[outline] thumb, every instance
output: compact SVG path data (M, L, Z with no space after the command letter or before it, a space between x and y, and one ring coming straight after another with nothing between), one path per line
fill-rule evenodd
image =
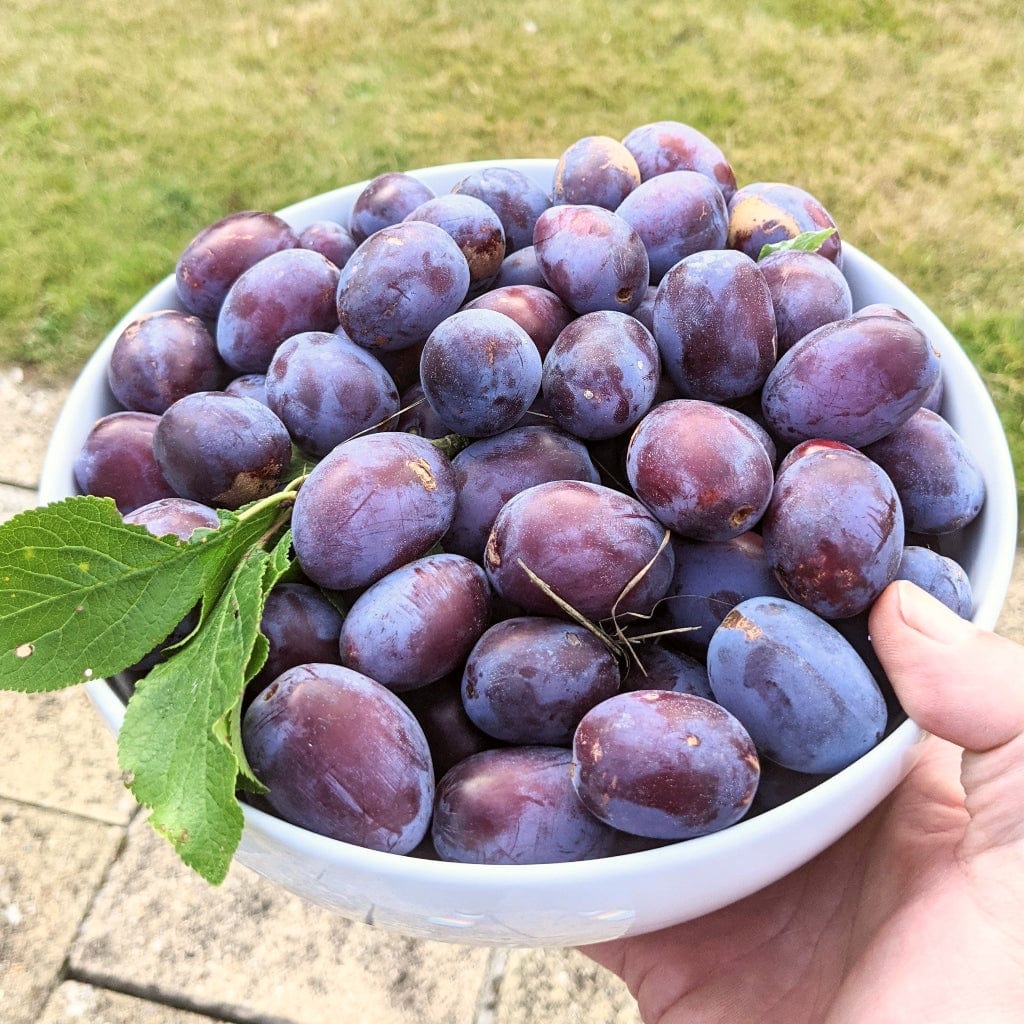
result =
M969 852L1024 841L1024 647L973 625L913 584L899 580L888 587L873 606L869 621L872 643L904 709L924 730L965 749L961 777L972 822Z

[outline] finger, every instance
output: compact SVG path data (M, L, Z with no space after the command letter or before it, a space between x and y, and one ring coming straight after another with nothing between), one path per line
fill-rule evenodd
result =
M965 749L960 774L972 825L965 837L962 852L972 855L999 847L1024 845L1024 647L998 635L979 629L912 584L901 581L890 586L876 602L868 624L876 651L905 710L922 728Z
M869 627L874 648L906 712L924 729L970 751L982 752L996 748L1024 733L1024 648L1005 638L979 629L913 584L898 580L881 595L870 614Z

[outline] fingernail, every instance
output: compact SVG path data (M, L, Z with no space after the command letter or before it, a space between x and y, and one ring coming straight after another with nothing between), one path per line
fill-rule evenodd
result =
M906 580L899 580L894 583L897 608L902 619L908 627L937 642L950 644L955 642L967 633L974 633L974 627L941 602L916 585Z

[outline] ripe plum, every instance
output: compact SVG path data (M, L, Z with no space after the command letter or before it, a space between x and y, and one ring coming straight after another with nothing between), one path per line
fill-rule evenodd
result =
M526 864L567 862L606 856L613 851L617 833L588 812L577 797L570 778L570 751L558 747L524 746L485 751L467 758L449 771L438 784L432 829L434 848L443 860L485 864Z
M726 407L693 399L675 399L656 406L639 423L628 445L626 469L634 494L667 526L681 535L709 541L725 540L745 532L758 522L771 497L774 478L771 460L759 436L739 416Z
M381 229L359 247L342 270L337 289L337 314L339 323L354 342L370 350L397 350L421 343L440 322L460 308L470 285L470 266L455 240L440 227L421 221L408 221Z
M654 400L661 372L661 364L658 347L650 333L639 321L625 313L603 310L584 314L567 325L555 341L543 361L542 388L548 410L557 425L579 438L593 440L617 436L632 428L650 408Z
M616 695L589 711L579 724L573 742L573 784L584 805L601 820L624 832L654 838L685 839L714 832L735 823L746 813L755 794L761 770L753 741L739 721L719 704L692 694L658 690L640 690Z
M649 280L649 262L643 242L631 225L615 213L593 205L561 205L545 210L537 220L534 235L536 257L548 286L577 314L609 309L630 313L643 299Z
M407 562L425 555L449 528L455 507L454 474L446 458L427 440L411 434L384 432L358 437L342 443L313 468L297 496L292 516L293 544L300 567L313 582L330 589L349 589L366 586Z
M534 581L527 569L569 605L594 622L632 613L650 614L670 583L674 562L665 530L637 499L598 484L576 481L558 481L535 485L509 499L497 515L486 546L484 567L493 586L500 595L531 614L563 616L563 610Z
M422 350L420 364L421 383L428 401L441 420L453 431L468 437L494 436L515 425L528 410L540 391L542 364L538 350L525 330L509 317L487 309L464 309L443 320L429 335Z
M762 755L788 768L809 773L832 773L845 767L876 744L883 735L887 719L885 701L870 671L847 641L833 627L805 607L781 598L755 597L741 603L728 614L714 634L708 649L708 674L716 699L742 722Z
M780 474L761 526L766 556L788 596L826 618L846 618L865 610L896 576L904 543L904 516L896 490L881 468L860 452L837 448L821 448L801 456Z
M542 617L513 617L494 624L478 639L466 662L462 683L463 702L470 719L487 734L510 743L568 746L581 717L594 706L619 691L620 673L614 657L602 642L584 627L557 619Z
M368 677L336 665L313 663L288 669L257 696L244 715L242 733L246 755L256 775L270 789L265 799L283 819L317 833L374 850L405 854L414 849L428 832L434 789L433 773L426 737L413 715L393 693Z
M674 265L661 281L653 309L654 332L666 372L683 396L725 403L758 391L776 362L776 326L769 288L757 265L742 253L723 250L694 253Z
M364 591L351 606L340 630L339 648L343 664L370 677L397 692L413 689L432 683L461 666L489 622L490 588L481 566L455 553L431 554L398 567Z
M304 452L318 458L324 456L338 444L357 434L386 427L399 408L398 391L386 370L372 354L338 333L304 332L292 336L277 348L266 374L267 403L284 423L296 445Z
M217 507L235 509L272 493L278 486L291 459L291 441L285 426L269 408L250 398L242 398L222 392L199 392L180 399L161 416L153 437L153 451L162 472L177 494Z

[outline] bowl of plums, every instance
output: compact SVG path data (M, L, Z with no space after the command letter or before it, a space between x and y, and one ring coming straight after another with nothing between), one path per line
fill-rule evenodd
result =
M979 626L994 626L1008 587L1016 540L1015 478L998 416L977 371L948 330L910 289L846 240L822 201L794 182L739 182L720 147L692 125L663 121L570 143L558 158L491 160L391 171L273 212L237 211L198 229L171 272L116 324L72 388L46 457L39 502L91 539L64 539L93 586L68 627L103 637L74 669L118 743L125 779L185 862L216 883L234 860L318 905L411 936L478 944L581 945L654 930L711 912L768 886L821 852L882 802L912 766L924 734L903 712L869 641L871 604L894 579L910 579ZM44 639L23 636L15 653L39 655Z

